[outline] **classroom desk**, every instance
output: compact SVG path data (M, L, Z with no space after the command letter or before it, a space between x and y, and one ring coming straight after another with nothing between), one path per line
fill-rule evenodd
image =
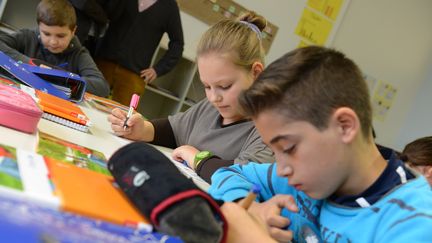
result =
M46 133L74 143L86 147L102 152L108 158L120 147L130 142L130 141L116 136L111 132L110 125L106 118L107 114L98 111L87 107L86 108L83 104L82 109L90 119L93 124L90 129L91 133L84 133L50 121L43 119L39 120L38 129L41 132ZM26 134L6 127L0 126L0 143L32 151L36 151L38 140L38 134Z
M44 119L40 119L38 126L39 131L94 150L101 152L108 158L119 148L131 142L130 140L119 137L113 134L111 130L110 124L107 119L107 114L92 108L84 102L79 106L90 119L93 125L90 128L90 133L84 133ZM0 143L18 148L21 148L30 151L36 151L38 140L38 134L27 134L0 125ZM173 161L182 173L191 178L199 188L205 191L209 188L209 184L200 178L190 169L185 167L180 163ZM154 146L169 158L171 159L171 149L158 146Z

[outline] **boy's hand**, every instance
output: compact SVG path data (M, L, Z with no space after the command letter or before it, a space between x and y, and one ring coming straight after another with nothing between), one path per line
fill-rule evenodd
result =
M277 195L267 201L262 203L258 203L254 202L249 209L249 213L260 219L266 223L268 231L273 238L280 242L287 242L291 241L293 237L293 233L291 231L284 229L290 224L290 220L288 218L281 216L281 211L285 208L291 211L296 212L298 211L298 208L293 197L289 195Z
M239 205L235 203L225 202L220 208L228 224L227 242L230 243L256 243L254 242L260 243L275 242L275 240L271 238L267 231L264 222L260 222L260 220L247 213L247 211Z
M49 66L44 64L40 64L39 67L49 69L53 69Z
M117 136L121 136L128 139L135 140L144 140L143 135L145 132L145 123L143 117L139 113L135 113L128 119L127 124L128 128L124 129L124 123L128 113L118 108L114 108L108 118L108 120L111 124L111 128Z
M172 153L172 158L177 161L182 162L182 161L186 161L189 167L195 169L194 166L194 160L195 156L199 151L199 150L192 146L188 145L185 145L175 148Z

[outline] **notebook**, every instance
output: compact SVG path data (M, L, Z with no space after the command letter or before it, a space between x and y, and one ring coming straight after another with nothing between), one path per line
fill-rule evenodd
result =
M45 157L52 182L55 186L56 194L60 199L61 203L61 208L65 211L72 212L98 219L122 225L135 225L140 222L149 223L130 202L120 189L114 186L114 182L112 177L74 166L74 165L64 163Z
M117 224L134 226L141 225L150 229L151 227L148 222L113 183L113 178L109 176L85 169L37 154L33 152L0 144L0 194L14 198L27 200L43 206L74 213Z
M83 168L107 175L111 175L107 167L107 160L105 156L102 152L98 151L85 147L79 145L42 132L38 132L39 136L37 148L37 153L41 154L41 155L55 159L62 162L74 165L78 167Z
M45 113L41 116L46 119L60 124L83 132L89 132L89 128L91 124L90 120L81 109L80 107L75 104L71 102L57 97L40 91L36 89L36 95L39 100L39 104L44 112Z

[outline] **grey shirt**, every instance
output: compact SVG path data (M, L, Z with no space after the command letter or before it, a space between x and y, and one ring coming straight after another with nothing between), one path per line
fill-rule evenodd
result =
M222 126L220 113L217 110L206 98L204 100L193 106L185 112L168 117L171 126L178 146L185 145L191 145L202 151L207 150L225 160L234 160L234 164L244 164L250 161L259 162L274 162L273 152L263 143L252 121L249 120L232 124L227 126Z
M86 48L82 46L76 36L72 39L67 49L61 53L54 54L48 51L41 43L38 30L34 30L22 29L13 34L7 34L0 31L0 50L2 51L16 61L21 61L25 63L29 62L30 58L35 58L46 62L52 65L61 67L70 72L80 75L87 83L87 91L96 95L104 97L109 96L109 86L102 74L97 67Z

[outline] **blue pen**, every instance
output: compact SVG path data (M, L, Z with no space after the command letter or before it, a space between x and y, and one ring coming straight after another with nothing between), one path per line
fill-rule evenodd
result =
M186 160L183 160L182 163L183 164L188 167L190 168Z

